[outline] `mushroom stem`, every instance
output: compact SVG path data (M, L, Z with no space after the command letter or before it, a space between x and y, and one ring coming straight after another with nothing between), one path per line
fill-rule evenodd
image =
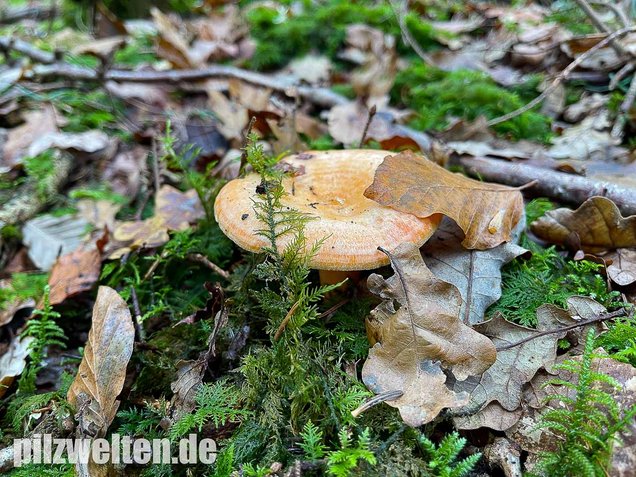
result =
M329 285L336 284L343 281L347 279L351 282L356 283L359 281L360 275L360 271L345 271L323 270L319 270L319 274L320 280L321 285Z

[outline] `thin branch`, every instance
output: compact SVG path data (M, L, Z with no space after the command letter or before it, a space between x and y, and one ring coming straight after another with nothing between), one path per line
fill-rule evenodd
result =
M25 19L31 19L44 20L55 16L56 11L56 7L35 7L27 6L25 7L21 7L0 9L0 25L5 25L18 22Z
M239 178L243 174L244 170L247 165L247 149L250 135L256 121L256 117L252 116L250 120L244 136L242 145L241 152L240 164L238 174Z
M370 125L377 111L376 105L374 104L368 111L368 115L366 123L360 140L359 147L360 148L362 148L364 144L368 131Z
M387 401L391 401L395 400L399 398L404 394L403 391L397 390L392 391L388 391L377 395L373 397L366 401L353 411L351 413L353 417L357 417L363 412L383 402Z
M502 116L489 120L487 126L493 126L514 118L530 110L541 103L557 86L567 79L570 74L584 61L592 55L616 39L623 36L628 33L636 31L636 26L632 26L618 30L609 35L594 46L578 57L564 69L540 95L524 106Z
M404 42L411 47L420 58L428 65L435 65L434 61L421 47L412 35L406 22L406 15L408 11L408 0L401 0L397 6L393 0L389 0L389 3L393 10L397 20L402 36Z
M192 261L196 262L206 267L222 277L226 280L230 278L230 273L224 270L220 267L212 262L205 256L199 253L192 253L187 255L187 258Z
M603 196L612 200L619 208L625 217L636 214L636 188L629 187L609 182L601 181L518 162L513 163L506 161L483 157L462 157L459 162L471 176L480 177L488 181L514 186L521 186L532 180L537 180L530 190L534 194L546 197L577 206L594 196Z
M280 324L274 336L274 341L278 341L282 335L288 323L300 304L300 301L296 301L290 309Z
M46 64L51 64L59 60L59 55L55 53L51 53L37 48L26 42L17 38L11 37L0 37L0 50L7 51L15 51L39 63Z
M551 334L559 333L586 326L595 323L608 320L627 315L627 311L624 307L611 313L605 313L600 315L595 318L564 327L538 332L517 342L501 346L496 348L497 352L507 350L521 345L537 338Z
M142 317L139 304L138 297L134 286L131 286L131 296L133 304L134 315L133 316L133 321L135 332L135 342L144 342L142 335L142 329L140 323Z

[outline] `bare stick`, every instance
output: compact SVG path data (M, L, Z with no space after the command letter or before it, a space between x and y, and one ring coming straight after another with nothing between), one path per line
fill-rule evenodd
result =
M367 120L360 140L359 147L360 148L362 148L364 144L368 131L370 125L376 113L376 105L374 104L369 110Z
M158 155L158 149L157 142L155 138L153 138L152 143L152 148L153 152L152 155L152 166L154 179L154 183L155 195L159 192L161 182L160 177L158 163L159 158Z
M609 182L597 181L580 176L521 163L515 163L483 157L463 157L459 161L469 174L476 177L482 177L488 181L514 186L521 186L533 180L537 180L535 184L529 189L532 193L577 206L593 196L603 196L612 200L619 208L624 216L636 215L636 189Z
M205 256L199 253L192 253L187 255L187 258L190 260L201 264L227 280L230 278L230 273L224 270L220 267L212 262Z
M514 118L530 110L541 103L560 83L567 79L574 69L576 69L582 62L614 40L636 30L636 26L631 26L617 31L609 35L594 46L578 57L564 69L540 95L524 106L502 116L489 120L487 126L493 126Z
M358 408L351 412L353 417L357 417L363 412L383 402L388 401L396 400L403 395L403 391L395 390L393 391L388 391L377 395L371 398L358 407Z
M5 25L18 22L24 19L38 19L43 20L54 16L55 12L55 7L31 7L27 6L25 7L21 7L0 9L0 25Z
M564 327L538 332L517 342L501 346L496 348L497 352L507 350L521 345L530 341L546 335L564 332L598 322L604 321L627 315L627 311L624 307L611 313L605 313L600 315L595 318Z
M274 337L274 341L278 341L282 335L288 323L298 307L301 301L297 301L290 309L280 324L276 332Z
M135 341L139 342L143 342L142 334L142 330L140 325L141 317L141 313L139 304L138 299L135 288L131 285L131 296L133 303L133 307L134 313L133 318L133 322L135 330L136 339Z
M253 128L256 121L256 117L252 116L249 123L244 136L241 150L241 154L239 170L238 175L240 177L244 171L247 164L247 149L249 141L250 136Z

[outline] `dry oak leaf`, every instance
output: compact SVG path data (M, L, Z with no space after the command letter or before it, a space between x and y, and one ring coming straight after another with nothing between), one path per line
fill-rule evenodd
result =
M471 429L484 422L484 415L499 414L508 427L512 426L511 416L505 416L503 411L515 412L522 403L523 387L534 378L541 367L551 373L556 359L557 341L565 336L566 331L539 336L515 347L498 351L496 363L479 377L471 377L455 386L455 391L461 391L470 393L470 403L466 409L481 409L468 415L455 420L455 424L463 429ZM475 325L474 330L490 338L498 348L515 343L534 336L543 331L562 328L573 324L581 320L588 320L607 310L591 298L574 296L567 300L568 310L549 304L543 305L537 309L537 329L527 328L505 320L502 315L497 314L489 321ZM490 405L493 401L500 404L503 412L497 413ZM496 419L493 424L498 425Z
M155 199L155 215L147 220L123 222L116 228L113 235L115 240L122 242L131 242L129 248L137 248L143 246L150 248L161 246L169 240L168 231L181 231L187 229L189 225L201 219L205 214L195 190L193 189L183 193L170 185L162 185Z
M525 226L525 220L520 220L513 234L514 238L513 242L505 243L488 250L468 250L461 246L464 235L457 225L449 219L445 218L433 236L424 245L422 249L424 261L431 271L439 278L456 286L460 292L462 299L460 315L464 323L472 325L483 321L486 310L501 297L501 267L515 258L530 252L514 243Z
M463 323L459 317L461 298L458 290L452 285L436 278L425 265L417 246L411 243L403 243L392 252L385 251L396 274L386 280L377 274L370 275L368 282L371 291L385 300L372 311L372 317L368 324L378 341L371 349L362 371L362 378L367 387L377 394L397 390L404 392L401 397L387 403L398 408L405 423L412 426L418 426L431 421L444 407L458 407L467 403L466 393L454 393L445 385L446 377L441 368L447 369L459 380L465 380L468 376L481 374L493 364L496 358L496 352L492 342ZM396 311L393 302L398 302L401 307Z
M97 248L87 249L83 247L68 254L59 257L53 266L51 272L48 282L50 286L50 301L51 305L60 304L68 298L85 291L90 290L99 278L101 267L101 254Z
M114 418L120 403L117 398L122 389L126 375L126 368L132 354L134 341L134 329L131 314L126 303L114 289L102 285L98 291L97 297L93 310L92 323L82 361L75 379L69 389L67 396L69 403L74 406L80 417L80 429L84 435L103 436Z
M620 248L636 247L636 215L624 218L612 200L600 196L595 196L588 199L575 211L567 208L561 208L549 211L531 225L532 232L541 238L552 243L561 244L571 243L574 239L585 252L595 253Z
M499 185L476 181L459 174L452 173L422 156L406 151L396 155L388 156L376 171L374 181L365 192L365 196L385 206L423 218L440 213L454 220L466 235L462 243L465 248L485 250L511 240L511 232L524 214L523 198L519 190Z

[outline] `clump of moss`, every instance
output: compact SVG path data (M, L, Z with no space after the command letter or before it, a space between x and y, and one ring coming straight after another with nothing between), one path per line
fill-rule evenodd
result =
M336 60L336 53L344 43L347 26L358 23L362 23L380 29L400 39L401 33L394 13L389 3L364 1L328 0L317 6L307 1L301 2L302 12L296 13L290 8L278 9L265 4L255 6L248 11L247 16L251 35L257 42L257 48L249 66L258 69L269 69L281 66L296 56L301 56L314 49ZM436 45L435 36L440 34L427 22L423 20L414 12L409 12L404 19L414 39L425 49ZM410 48L400 42L397 49L401 53L410 53Z
M485 73L471 70L459 70L448 72L422 64L413 64L398 74L392 93L393 100L415 110L418 116L410 123L415 128L423 130L442 129L448 125L448 119L452 116L472 120L481 115L489 119L501 116L525 105L530 99L521 95L529 89L527 86L517 90L505 89L499 86ZM550 118L536 112L529 111L494 127L497 132L516 138L546 140L550 131Z

